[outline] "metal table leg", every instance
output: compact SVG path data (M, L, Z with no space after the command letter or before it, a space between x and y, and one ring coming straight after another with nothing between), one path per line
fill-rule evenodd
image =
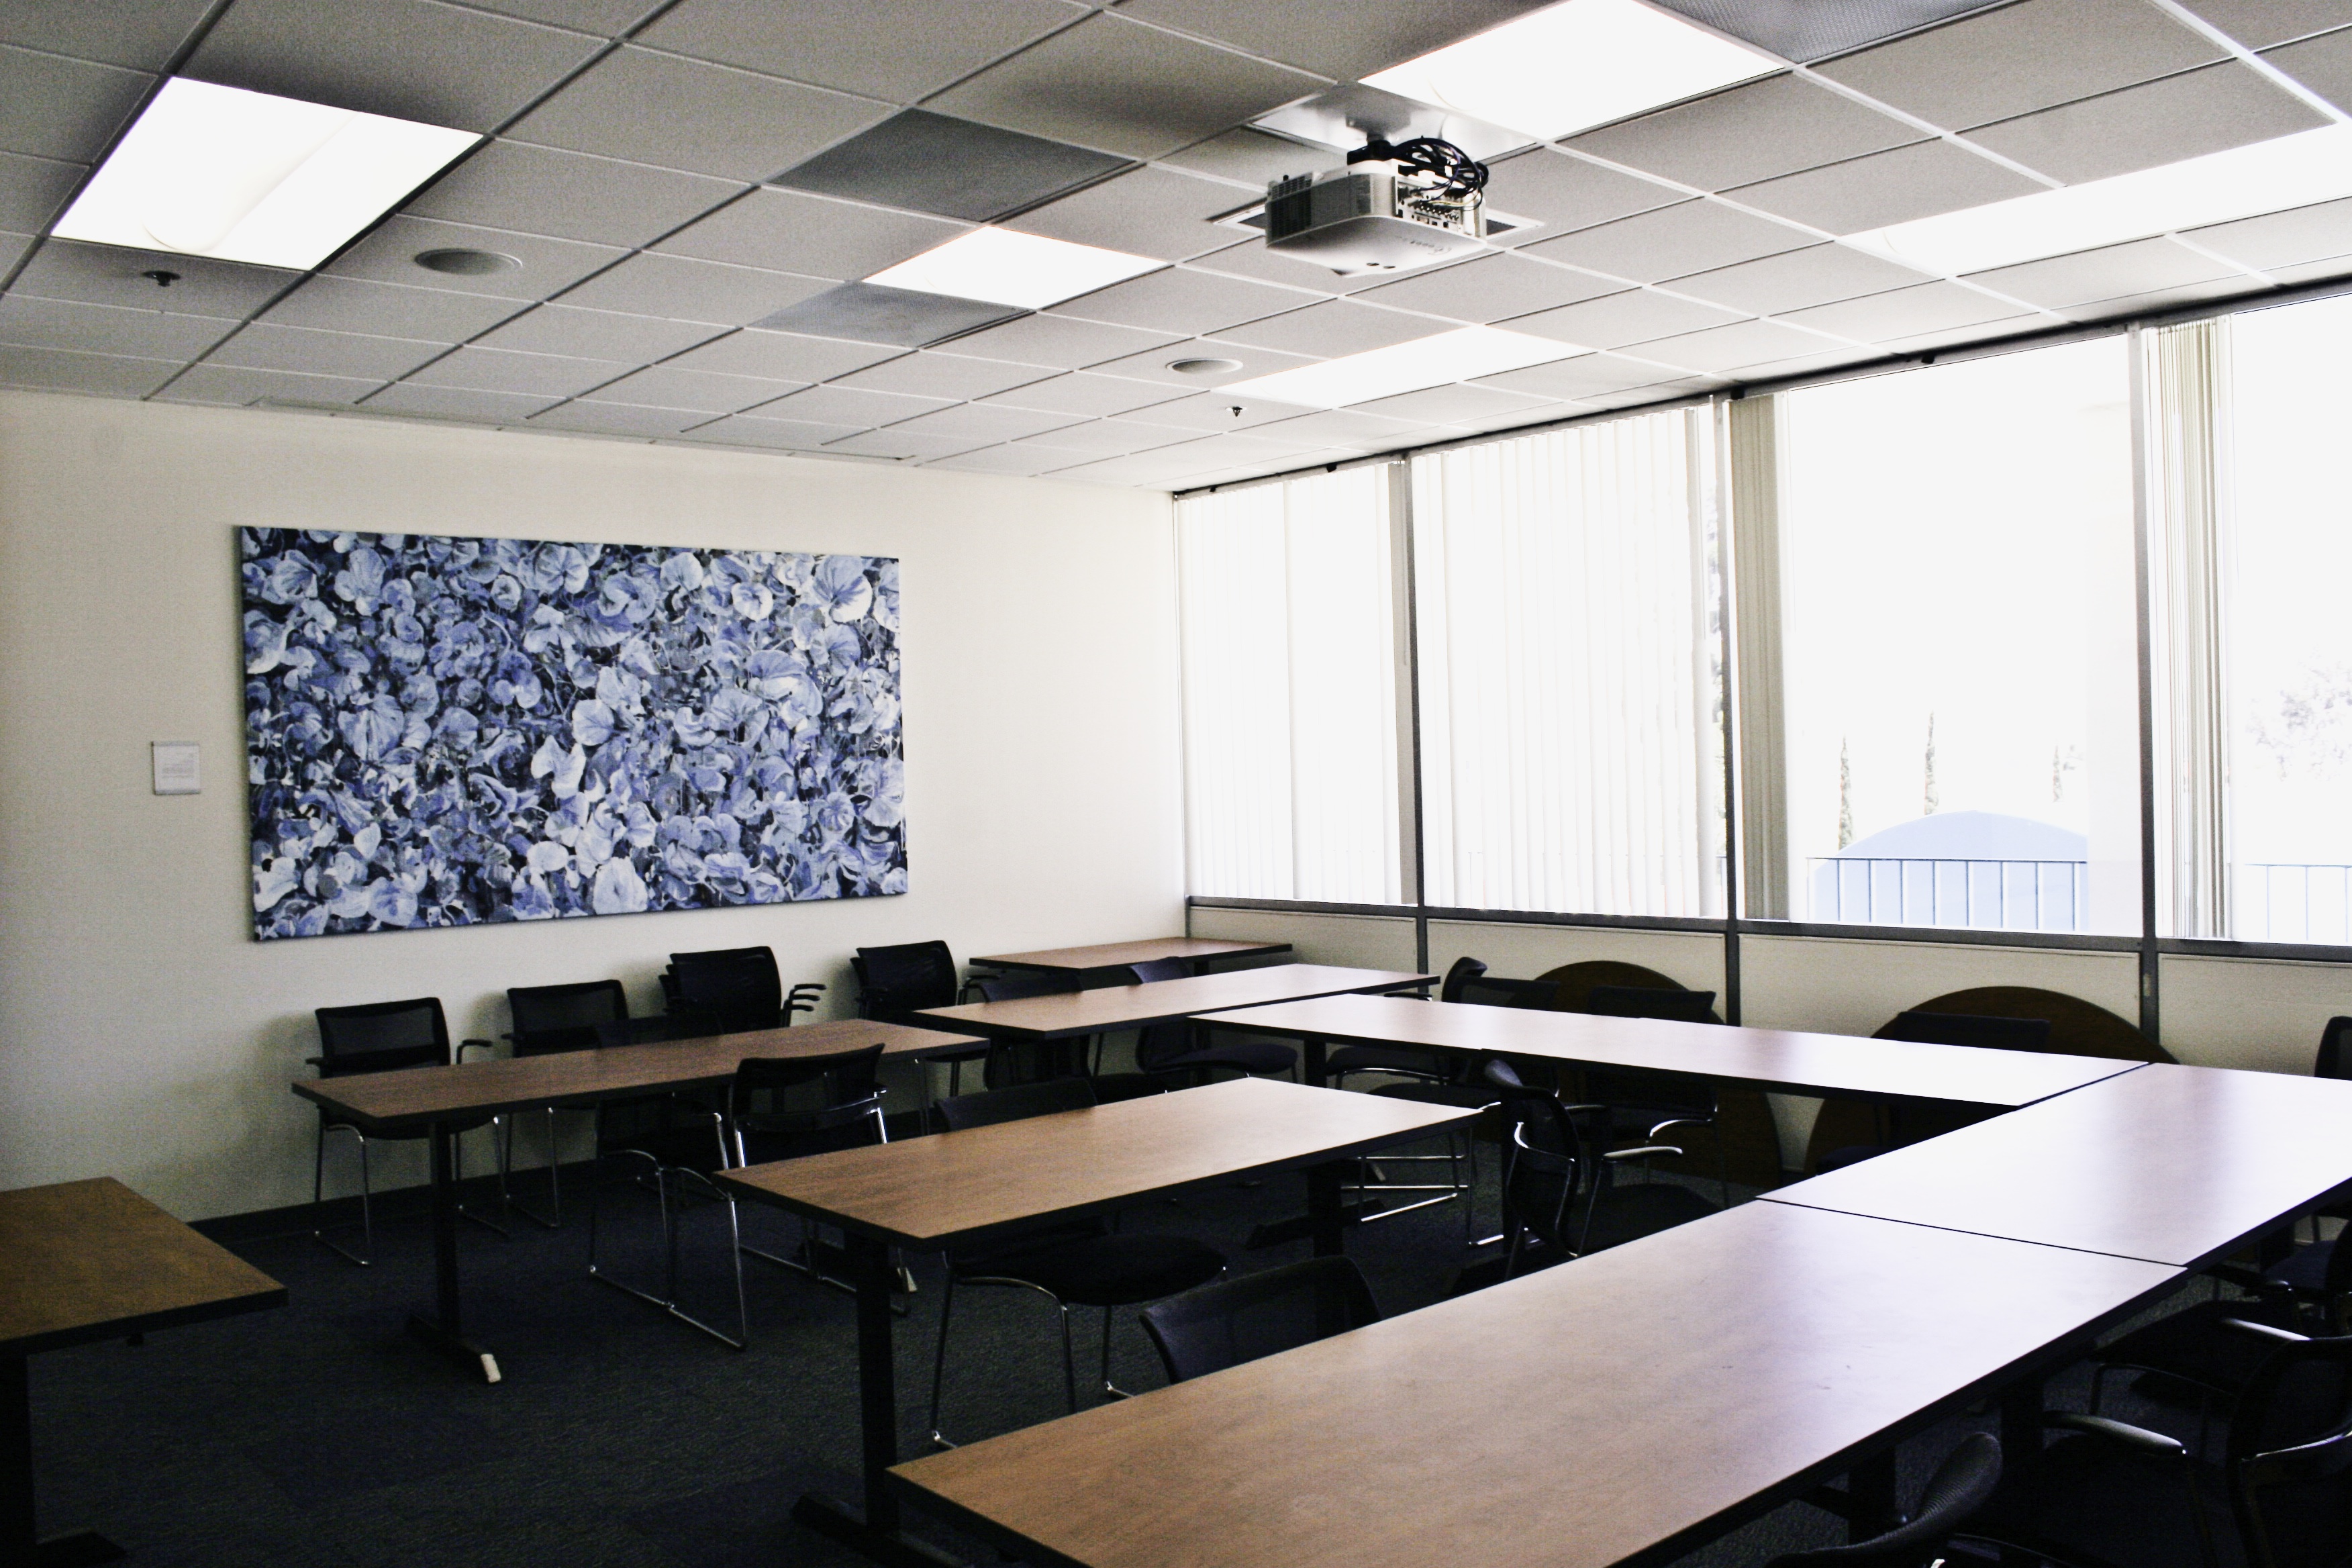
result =
M79 1531L40 1541L36 1527L27 1358L22 1354L0 1357L0 1564L9 1568L72 1568L111 1562L125 1556L125 1550L93 1531Z
M1301 1037L1301 1079L1304 1083L1315 1087L1327 1087L1327 1066L1328 1042L1322 1037L1308 1036Z
M436 1123L430 1136L436 1300L435 1314L412 1313L406 1322L411 1335L491 1384L499 1381L501 1375L493 1354L463 1337L457 1243L459 1200L455 1179L455 1133L446 1124Z

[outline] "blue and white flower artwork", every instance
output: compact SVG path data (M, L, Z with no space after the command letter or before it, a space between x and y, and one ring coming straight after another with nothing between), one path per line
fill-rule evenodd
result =
M241 530L252 892L258 939L895 894L907 889L897 560L886 558L283 530Z

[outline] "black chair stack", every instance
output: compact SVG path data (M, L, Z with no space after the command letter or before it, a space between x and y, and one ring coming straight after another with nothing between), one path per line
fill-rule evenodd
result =
M849 962L858 986L857 1010L859 1017L925 1027L927 1020L915 1016L919 1010L954 1005L962 1000L956 963L946 942L929 942L859 949ZM946 1063L950 1068L950 1094L961 1093L961 1075L965 1063L988 1058L990 1047L981 1045L927 1056L926 1063Z
M824 987L820 983L800 983L785 994L772 951L765 946L672 954L661 982L677 1038L767 1030L788 1026L795 1014L814 1011Z

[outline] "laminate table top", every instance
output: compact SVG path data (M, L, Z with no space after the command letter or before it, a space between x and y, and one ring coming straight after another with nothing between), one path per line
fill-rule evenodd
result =
M292 1089L374 1135L421 1130L436 1121L726 1082L745 1058L782 1058L818 1055L881 1044L886 1057L915 1057L985 1044L980 1037L867 1020L836 1021L685 1040L493 1059L292 1082Z
M2176 1285L2178 1271L2153 1264L1772 1205L1750 1204L1656 1236L1275 1356L897 1467L891 1474L908 1501L1036 1563L1105 1568L1593 1568L1667 1559L1843 1471L1865 1456L2053 1357L2075 1353L2091 1334Z
M1671 1071L1771 1090L1883 1099L1910 1099L2016 1108L2130 1073L2143 1064L2129 1061L1680 1022L1366 995L1334 995L1202 1016L1199 1021L1318 1039L1542 1058L1601 1067Z
M1049 972L1090 972L1149 962L1177 959L1193 962L1276 955L1292 951L1292 944L1286 942L1254 942L1182 937L1171 937L975 957L971 963L1000 969Z
M2155 1063L2120 1077L1766 1194L1774 1205L1800 1205L2189 1268L2217 1259L2352 1181L2352 1081Z
M1311 964L1293 963L1122 986L1111 986L1012 1000L927 1009L916 1015L942 1027L968 1029L1003 1037L1045 1039L1130 1028L1196 1015L1342 993L1391 991L1436 984L1439 975Z
M925 1251L1029 1223L1083 1216L1183 1188L1339 1159L1469 1120L1475 1111L1245 1078L1084 1109L719 1173L717 1180L739 1194L898 1246Z

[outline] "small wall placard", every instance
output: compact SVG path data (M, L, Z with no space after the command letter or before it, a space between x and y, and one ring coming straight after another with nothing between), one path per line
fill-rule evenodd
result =
M152 742L151 746L152 793L158 795L194 795L201 793L199 749L195 743L173 742Z

